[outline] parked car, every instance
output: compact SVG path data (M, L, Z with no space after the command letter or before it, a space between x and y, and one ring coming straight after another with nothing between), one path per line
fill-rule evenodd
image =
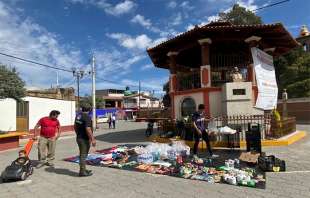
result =
M109 119L107 116L103 115L99 115L98 117L97 115L97 123L107 123Z

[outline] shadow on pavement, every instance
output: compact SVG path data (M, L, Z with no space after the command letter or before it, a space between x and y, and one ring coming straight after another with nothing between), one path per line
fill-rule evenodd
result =
M145 136L145 130L143 129L136 129L138 130L122 131L116 132L112 132L96 136L96 138L97 140L111 143L127 143L140 142L144 142L148 141L146 137Z
M44 169L44 170L48 172L57 174L66 175L73 177L78 177L78 173L70 170L68 169L63 168L48 167Z

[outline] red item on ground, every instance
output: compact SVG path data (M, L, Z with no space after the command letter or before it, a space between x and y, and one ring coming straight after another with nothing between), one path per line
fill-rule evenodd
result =
M50 138L55 137L56 133L56 128L60 126L59 121L57 119L53 119L49 117L44 117L40 119L38 123L41 127L40 137L41 136L42 136L46 138Z
M25 152L26 152L26 156L29 156L30 151L31 151L34 141L33 139L29 139L27 143L24 148Z

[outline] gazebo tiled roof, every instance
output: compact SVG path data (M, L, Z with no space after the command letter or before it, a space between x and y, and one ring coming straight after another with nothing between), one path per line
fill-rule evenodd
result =
M292 49L298 46L298 43L284 27L281 23L267 24L239 25L234 25L228 22L214 22L200 27L196 26L192 29L188 31L178 35L161 43L154 47L147 49L147 51L151 59L155 66L163 68L168 68L167 54L169 51L173 51L180 52L193 49L194 48L200 48L198 40L206 38L210 38L212 41L212 46L216 46L221 44L223 42L227 42L229 43L234 41L245 44L244 40L252 36L257 36L262 38L259 44L263 48L274 48L275 46L274 56L278 56L286 53Z

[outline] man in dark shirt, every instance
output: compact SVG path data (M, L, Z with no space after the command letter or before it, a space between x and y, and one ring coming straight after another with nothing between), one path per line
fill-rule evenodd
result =
M205 106L202 104L201 103L198 107L198 111L194 113L192 117L193 123L195 129L194 138L195 136L195 141L194 148L193 152L196 157L197 153L200 138L201 138L206 142L208 151L211 157L218 157L218 156L213 154L210 142L209 135L206 128L206 121L208 121L209 120L205 118L205 111L204 113Z
M92 175L91 171L86 169L86 158L87 158L90 147L90 145L95 146L96 146L96 141L93 135L92 128L92 122L90 117L89 116L90 107L82 107L82 113L77 115L75 119L75 121L74 128L77 135L77 139L76 140L80 151L79 158L80 169L79 176L83 177L84 176L90 176Z

